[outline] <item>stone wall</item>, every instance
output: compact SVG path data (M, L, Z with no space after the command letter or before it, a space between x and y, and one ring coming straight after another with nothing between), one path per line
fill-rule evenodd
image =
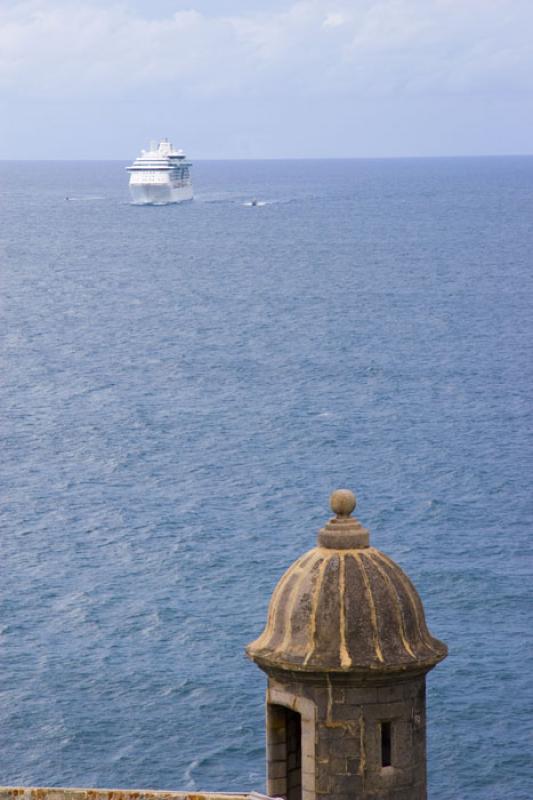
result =
M303 760L307 770L314 770L314 790L310 791L311 781L304 782L303 800L334 798L338 800L356 800L376 797L380 800L426 800L425 705L425 676L400 680L396 674L393 683L365 687L354 685L341 676L337 678L333 675L314 679L291 672L289 680L282 680L279 672L269 679L267 703L285 704L297 710L303 701L315 705L315 723L307 711L308 722L302 717L302 742L309 741ZM268 790L271 794L284 794L279 750L271 750L267 739L267 755L269 775ZM382 722L390 723L390 765L384 765L384 749L382 745Z
M144 790L71 788L35 787L0 787L0 800L267 800L266 796L255 793L211 793L158 791Z

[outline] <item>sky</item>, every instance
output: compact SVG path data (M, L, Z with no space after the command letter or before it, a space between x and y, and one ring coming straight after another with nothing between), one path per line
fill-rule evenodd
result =
M321 158L533 154L533 0L256 0L0 0L0 159L131 159L152 139L167 136L193 158Z

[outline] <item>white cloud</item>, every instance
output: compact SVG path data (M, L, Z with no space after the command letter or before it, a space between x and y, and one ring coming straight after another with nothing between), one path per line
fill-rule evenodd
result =
M345 18L343 14L339 13L328 13L325 18L323 22L323 27L328 28L335 28L341 26L345 23Z
M37 97L121 96L149 91L164 96L165 91L212 95L239 93L348 93L358 95L437 92L469 93L497 88L506 91L532 90L533 58L530 40L533 23L533 4L522 0L343 0L334 4L329 0L302 0L279 11L226 16L201 13L195 10L179 11L164 19L147 18L128 8L127 3L104 6L88 2L72 4L53 0L5 0L0 7L0 92Z

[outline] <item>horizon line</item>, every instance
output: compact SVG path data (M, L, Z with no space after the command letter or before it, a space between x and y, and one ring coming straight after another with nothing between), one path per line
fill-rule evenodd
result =
M373 160L419 160L450 159L465 159L474 158L479 159L502 158L522 158L533 157L533 152L529 153L505 153L437 155L369 156L289 156L255 157L194 157L194 162L233 161L346 161L358 160L362 161ZM120 163L125 162L129 163L130 159L110 158L93 158L81 157L79 158L26 158L20 159L0 158L0 163L69 162L99 162ZM187 157L192 160L192 156Z

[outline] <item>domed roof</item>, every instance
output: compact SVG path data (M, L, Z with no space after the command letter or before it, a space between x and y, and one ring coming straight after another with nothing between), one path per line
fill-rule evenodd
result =
M430 634L426 625L422 602L412 583L398 565L378 550L369 545L369 534L357 520L350 516L356 505L354 494L346 490L339 490L331 496L331 506L336 515L319 533L318 546L302 556L291 566L278 583L271 600L267 624L261 636L247 647L247 654L261 666L313 672L389 672L429 669L447 656L447 646Z

